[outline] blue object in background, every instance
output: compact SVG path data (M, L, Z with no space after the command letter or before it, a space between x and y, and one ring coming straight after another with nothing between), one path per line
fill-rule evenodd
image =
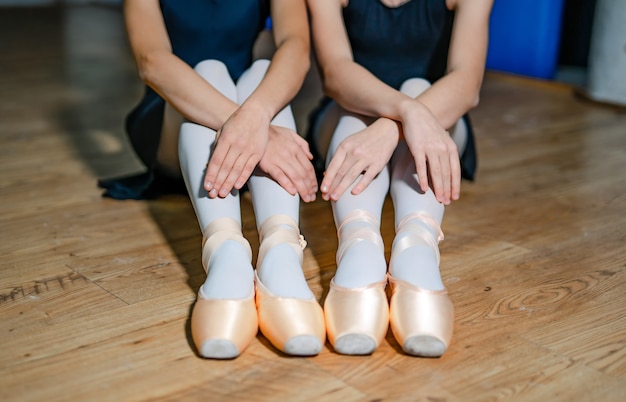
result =
M487 69L534 77L544 79L553 79L556 73L559 51L563 5L563 0L495 0L492 11L490 22L489 45L486 65Z

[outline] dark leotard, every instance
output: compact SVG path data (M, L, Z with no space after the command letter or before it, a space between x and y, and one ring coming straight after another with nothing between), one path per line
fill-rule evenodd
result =
M387 7L379 0L351 0L342 12L355 61L367 69L378 78L395 89L399 89L402 83L410 78L418 77L434 82L445 74L449 46L454 13L446 9L445 0L412 0L394 8Z
M252 63L252 50L258 34L264 29L269 13L269 1L263 0L161 0L160 5L174 54L193 67L203 60L213 59L223 62L235 82ZM156 155L160 139L165 101L150 88L146 86L143 98L126 118L126 131L135 152L149 171L145 173L133 176L99 182L100 187L105 189L104 195L118 199L145 199L154 198L165 192L186 192L181 179L168 178L159 172L156 160Z
M445 0L411 0L397 7L388 7L379 0L351 0L342 12L354 59L379 79L395 89L399 89L403 82L410 78L423 78L432 83L441 78L446 72L447 60L454 17L454 12L446 8ZM464 116L468 129L468 141L461 160L463 178L473 179L476 167L476 156L472 129L467 115Z

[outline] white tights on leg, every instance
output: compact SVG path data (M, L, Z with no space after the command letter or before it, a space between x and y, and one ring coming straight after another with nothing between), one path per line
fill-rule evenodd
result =
M209 199L203 185L206 164L215 138L215 131L194 123L186 122L181 127L179 141L179 145L181 169L187 188L188 192L205 239L209 238L213 233L209 233L209 225L217 219L226 217L235 220L241 227L239 196L237 192L233 192L224 198ZM232 240L226 240L213 252L209 261L203 261L204 267L207 272L207 277L199 292L200 297L207 299L215 298L222 299L240 299L249 296L253 290L254 278L251 262L246 248L239 242Z
M240 199L237 191L233 191L225 198L209 198L203 187L203 181L207 165L216 135L215 131L203 126L186 121L180 128L179 143L179 157L182 171L192 203L205 239L211 236L207 229L211 223L220 218L231 218L241 225ZM233 240L225 240L212 254L210 260L206 262L207 277L199 292L201 298L239 299L249 296L253 288L254 274L248 252L241 243ZM279 296L307 298L313 297L304 277L298 257L290 246L279 244L268 251L258 272L266 287ZM256 171L249 181L258 227L268 218L276 214L288 215L297 226L299 211L299 198L289 194L273 180ZM223 63L212 60L199 63L195 70L231 100L241 103L256 87L264 75L269 65L267 60L256 61L242 76L236 86L232 81ZM276 116L273 123L295 129L295 121L288 106L287 107Z
M307 284L298 255L289 244L278 244L266 252L262 260L256 267L259 278L270 291L277 296L310 299L314 297ZM261 230L268 218L278 215L287 215L297 227L299 223L299 195L291 195L275 181L256 169L248 182L256 218L257 228ZM258 60L242 76L237 85L238 102L242 103L255 89L269 66L269 60ZM290 106L286 106L275 117L272 121L273 125L290 128L295 131L297 126ZM294 230L289 226L283 225L285 230Z
M389 271L392 276L410 283L420 288L432 290L439 290L444 288L439 271L439 255L438 244L440 237L440 227L444 212L444 205L438 202L430 188L426 193L422 193L419 187L414 159L405 142L401 142L394 153L391 163L391 181L390 190L395 212L395 219L396 235L393 243ZM426 81L421 79L410 79L403 84L400 90L411 97L416 97L431 85ZM459 149L464 148L467 132L461 120L452 130L452 135Z
M381 249L382 239L378 242L374 242L366 237L362 237L359 241L354 242L353 239L346 239L343 233L353 233L363 230L368 231L375 236L380 236L380 219L383 205L389 186L389 174L388 169L384 168L362 193L356 196L351 194L352 187L348 188L338 201L332 203L334 217L338 230L339 250L338 254L337 269L334 279L335 284L345 288L359 288L384 280L386 272L386 262L383 249ZM340 143L347 137L364 128L366 123L360 117L350 114L345 114L340 119L330 143L327 161L330 161ZM353 219L355 211L362 212L374 219ZM343 244L346 240L350 244Z
M392 276L410 283L420 288L431 290L439 290L444 288L439 271L439 253L438 249L439 229L443 216L444 208L443 204L439 203L430 189L425 193L420 193L414 160L405 143L401 142L392 159L391 194L395 211L395 226L397 231L392 248L389 271ZM410 243L410 247L405 246Z

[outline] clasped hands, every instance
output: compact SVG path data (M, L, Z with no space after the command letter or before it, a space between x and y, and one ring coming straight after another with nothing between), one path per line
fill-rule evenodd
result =
M421 115L413 114L404 119L399 130L383 132L374 124L348 137L340 144L326 170L321 186L322 199L336 201L354 183L351 193L357 195L363 191L388 163L402 136L406 142L415 162L417 176L421 191L425 192L432 188L437 200L446 205L460 197L460 165L457 147L446 130L442 128L430 113L421 111ZM306 141L293 130L269 124L262 124L258 121L237 118L235 113L218 132L214 152L208 165L205 177L205 187L210 198L227 196L233 188L241 189L257 166L292 195L299 194L303 201L308 202L315 200L317 181L311 161L313 157Z
M303 201L308 202L315 200L317 189L317 182L314 169L311 161L313 157L306 141L293 130L283 127L273 125L249 113L234 113L217 133L216 143L206 171L204 185L210 198L225 197L234 189L240 190L258 165L259 169L271 177L291 195L298 194Z
M408 112L394 130L386 129L390 120L380 119L358 132L348 137L340 143L328 166L320 187L323 199L336 201L354 183L351 192L354 196L361 193L382 170L390 160L401 138L405 140L415 162L417 177L421 191L425 192L432 188L436 199L447 206L453 200L459 199L461 178L459 157L456 145L448 133L428 110L419 103L413 103L414 107Z

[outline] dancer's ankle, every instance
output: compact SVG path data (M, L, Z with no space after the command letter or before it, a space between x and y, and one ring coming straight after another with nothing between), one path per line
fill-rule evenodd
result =
M386 262L384 254L384 246L378 221L370 213L360 210L356 210L339 225L338 236L339 245L337 255L337 270L334 281L337 285L347 288L358 288L370 285L384 280L386 273Z
M287 215L273 215L265 220L259 228L260 244L257 263L257 273L264 286L277 297L290 297L302 299L313 299L314 297L308 286L302 270L303 251L306 246L306 242L301 234L295 221Z
M338 264L334 279L335 284L345 288L361 288L384 280L386 273L386 262L384 254L376 245L366 240L362 240L354 244L345 250L341 259Z
M257 271L259 278L263 283L267 289L271 291L274 295L282 297L290 297L302 299L312 299L314 296L309 287L303 273L299 258L291 246L286 244L280 244L267 251L261 264L257 267Z
M439 270L440 257L438 244L443 237L438 224L431 216L424 213L417 213L406 218L399 224L396 230L396 236L392 245L391 258L389 272L392 277L405 281L419 288L431 290L440 290L444 289Z
M207 277L199 292L200 297L208 299L242 299L248 297L253 292L254 286L254 274L252 266L245 249L239 242L231 240L225 240L213 254L207 268Z

